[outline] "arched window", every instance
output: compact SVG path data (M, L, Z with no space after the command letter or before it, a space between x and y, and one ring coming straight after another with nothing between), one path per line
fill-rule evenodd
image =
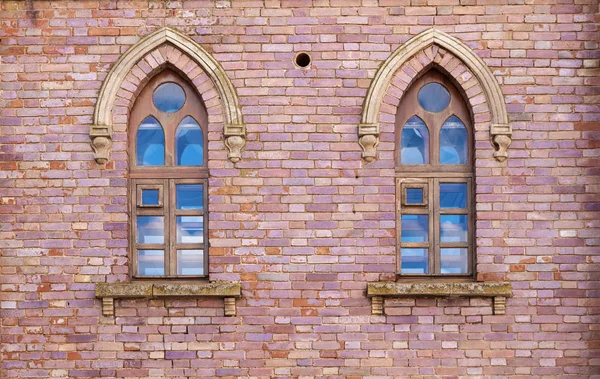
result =
M472 276L474 269L474 246L473 161L473 137L470 111L461 94L447 77L435 70L431 70L414 82L406 92L399 106L395 121L396 133L396 171L397 175L399 272L402 276Z
M207 113L201 98L193 87L174 72L166 70L152 78L140 93L132 109L129 124L132 232L131 240L132 262L133 277L186 277L205 276L207 272L207 170L206 137Z

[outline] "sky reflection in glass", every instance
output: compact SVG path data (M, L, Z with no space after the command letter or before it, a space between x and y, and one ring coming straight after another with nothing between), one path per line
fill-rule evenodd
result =
M464 274L468 273L468 248L442 248L441 251L440 268L442 274Z
M450 101L450 94L446 88L439 83L433 82L425 85L419 90L418 95L418 101L422 108L430 112L439 112L445 109L449 105Z
M176 132L176 165L187 166L202 166L204 161L203 154L203 138L202 131L198 123L192 118L192 117L186 116L179 125Z
M428 274L428 249L424 248L401 248L401 274Z
M467 146L468 142L467 131L465 126L460 119L455 116L451 116L444 124L440 132L440 164L467 164Z
M401 164L409 165L416 164L429 164L429 139L428 130L423 121L416 116L412 116L406 123L402 129L401 140Z
M185 102L185 94L182 88L176 83L169 82L160 85L153 94L153 100L155 107L164 112L171 113L175 112L182 108Z
M467 183L440 183L440 208L467 208Z
M136 157L138 166L163 166L165 162L165 145L164 132L159 122L153 117L149 115L141 124L138 129L136 139L136 148L137 152Z

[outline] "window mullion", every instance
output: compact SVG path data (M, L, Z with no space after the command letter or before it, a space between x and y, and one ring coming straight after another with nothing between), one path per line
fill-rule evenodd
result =
M175 200L176 195L175 186L175 180L171 179L167 179L165 184L168 188L169 195L168 200L169 207L167 211L168 225L168 232L169 236L167 242L168 240L168 264L165 271L169 275L173 276L177 275L176 258L176 245L175 247L176 232L175 211L176 207Z
M429 256L431 261L430 266L430 274L437 274L440 272L438 255L439 255L438 237L439 231L439 200L437 188L439 179L432 178L428 180L429 188L429 219L430 226L429 241L430 248L429 251Z
M132 252L132 267L130 268L130 272L134 276L139 275L138 268L138 250L136 246L137 244L137 205L138 201L137 186L137 181L133 180L131 184L130 191L130 197L132 200L130 203L131 216L130 223L131 232L130 233L130 248Z
M468 249L468 270L470 274L475 274L476 257L474 252L475 246L475 210L474 185L474 181L471 179L467 179L467 193L468 225L467 223L468 231L467 235Z

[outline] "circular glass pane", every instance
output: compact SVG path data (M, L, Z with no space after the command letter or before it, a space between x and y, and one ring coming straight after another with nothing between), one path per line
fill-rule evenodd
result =
M450 100L450 96L449 92L445 87L438 83L433 82L425 85L419 90L418 95L418 101L421 107L427 111L432 112L439 112L445 109L449 104Z
M185 94L183 90L179 85L175 83L170 82L162 84L154 91L153 98L154 105L160 110L164 112L171 113L175 112L182 108L185 102Z

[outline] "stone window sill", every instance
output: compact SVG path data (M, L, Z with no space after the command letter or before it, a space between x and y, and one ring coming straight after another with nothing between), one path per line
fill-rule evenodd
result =
M237 282L215 281L216 282L191 283L159 283L145 282L123 283L100 283L96 285L96 297L102 299L102 312L104 316L114 316L114 299L125 298L153 298L176 297L215 297L224 298L224 304L225 316L233 316L236 314L235 299L241 297L241 285Z
M372 314L377 315L384 315L384 297L489 297L493 298L493 311L495 315L501 315L505 314L506 304L506 298L512 296L512 288L510 283L506 282L425 282L413 283L391 282L374 282L367 285L367 296L372 299Z

